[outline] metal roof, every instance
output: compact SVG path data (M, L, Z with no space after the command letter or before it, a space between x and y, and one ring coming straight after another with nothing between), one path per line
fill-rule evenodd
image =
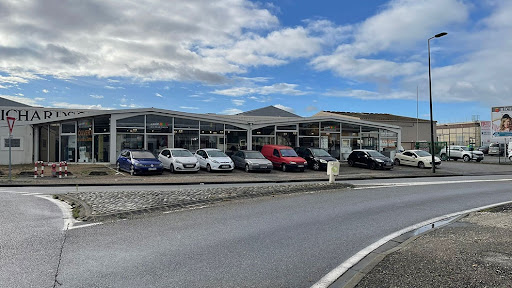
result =
M32 107L32 106L21 103L14 101L1 97L0 98L0 106L13 107Z

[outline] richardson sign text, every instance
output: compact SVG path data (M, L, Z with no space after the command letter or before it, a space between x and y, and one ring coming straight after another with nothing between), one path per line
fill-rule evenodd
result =
M0 115L0 121L4 121L8 117L14 117L17 121L24 122L30 122L35 121L55 119L61 117L71 116L83 114L83 111L68 111L46 110L35 110L13 109L2 109Z

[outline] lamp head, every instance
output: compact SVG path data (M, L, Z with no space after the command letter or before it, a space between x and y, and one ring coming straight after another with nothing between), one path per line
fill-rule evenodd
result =
M443 32L438 34L437 34L433 37L438 38L444 36L448 34L447 32Z

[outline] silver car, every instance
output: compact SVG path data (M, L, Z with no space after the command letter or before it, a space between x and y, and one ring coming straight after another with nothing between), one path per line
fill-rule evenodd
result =
M231 157L234 163L236 168L240 168L245 169L246 172L255 171L264 171L268 173L272 172L273 166L271 161L267 160L259 151L241 150L234 153Z
M192 172L196 172L200 169L198 161L194 155L188 150L180 148L165 148L159 153L158 158L163 164L165 169L169 169L172 173L177 172L184 172L188 171Z

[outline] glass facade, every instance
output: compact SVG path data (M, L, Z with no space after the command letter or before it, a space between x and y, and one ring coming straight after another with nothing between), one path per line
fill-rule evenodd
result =
M147 149L156 156L164 148L184 148L194 152L200 148L216 148L228 153L243 149L261 150L262 146L268 144L286 145L293 148L301 146L322 148L338 159L345 159L353 149L367 148L381 151L395 150L398 140L398 133L365 125L352 124L335 121L297 122L270 125L248 131L249 123L245 124L244 128L225 123L190 119L158 114L144 114L117 119L113 122L117 126L111 127L111 118L116 115L105 115L54 124L36 126L39 133L38 157L44 162L56 162L61 161L85 163L97 162L104 163L113 163L122 149ZM475 130L469 127L458 127L451 130L457 134L448 136L463 141L476 141ZM252 139L248 139L248 135L252 135ZM439 132L444 131L438 127ZM225 120L219 117L220 121Z
M174 139L174 147L177 148L183 148L188 150L192 152L194 152L199 149L199 131L197 130L183 130L179 129L181 130L175 130Z
M437 139L438 142L446 142L450 145L458 145L467 146L470 144L477 146L482 145L481 128L479 123L470 122L470 123L449 124L437 125L436 129Z

